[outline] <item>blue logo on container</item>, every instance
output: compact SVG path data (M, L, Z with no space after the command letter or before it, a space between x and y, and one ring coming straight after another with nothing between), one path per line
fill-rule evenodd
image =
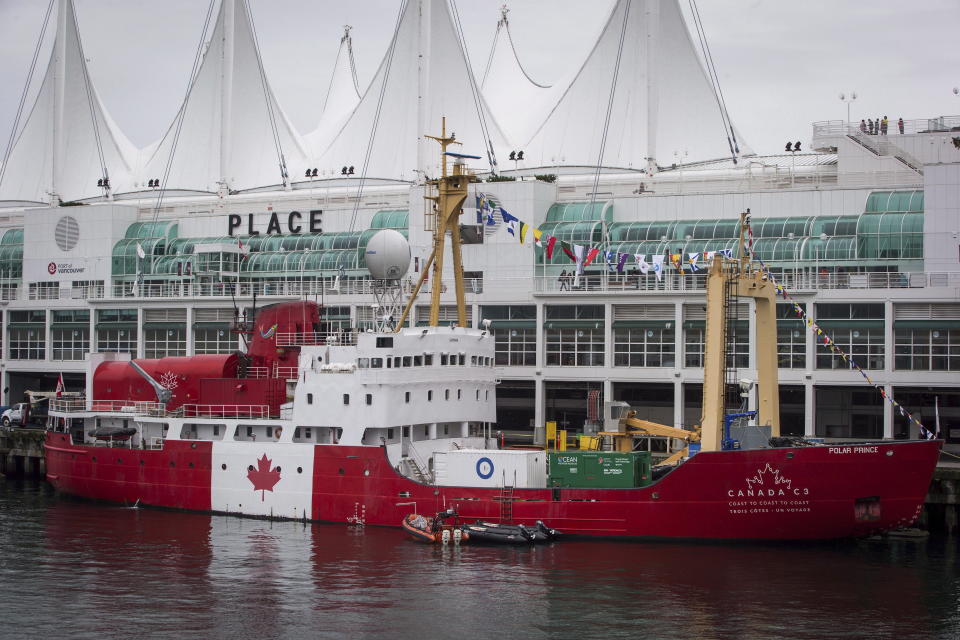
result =
M476 468L477 475L483 480L489 479L494 474L494 465L491 459L487 457L482 457L477 461Z

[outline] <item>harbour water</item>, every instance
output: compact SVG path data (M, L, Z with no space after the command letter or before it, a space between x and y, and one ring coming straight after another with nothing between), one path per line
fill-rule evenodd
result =
M736 545L566 541L538 548L471 547L441 548L415 543L397 529L279 522L121 507L81 501L55 494L45 483L0 478L0 637L5 638L358 638L780 638L960 638L960 575L957 538L940 536L920 541L885 540L816 544Z

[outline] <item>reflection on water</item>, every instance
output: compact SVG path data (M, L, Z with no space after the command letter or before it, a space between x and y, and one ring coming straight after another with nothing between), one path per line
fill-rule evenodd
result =
M956 539L942 538L922 542L866 541L821 545L776 545L750 546L568 541L545 547L435 547L418 544L395 529L318 526L100 505L55 495L46 485L0 480L0 598L5 611L0 637L53 637L128 638L133 636L218 638L449 637L480 633L508 638L775 638L960 638L960 598Z

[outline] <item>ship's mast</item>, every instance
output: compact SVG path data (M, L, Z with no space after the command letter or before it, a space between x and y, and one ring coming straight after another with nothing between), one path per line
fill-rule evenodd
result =
M397 332L403 325L432 266L433 273L429 326L438 326L446 236L449 232L457 303L458 326L467 326L467 322L461 251L461 243L459 219L468 190L468 184L477 179L465 168L464 157L473 157L447 153L448 146L461 143L455 140L454 133L447 137L444 117L440 136L424 136L438 142L441 147L441 178L426 181L427 188L433 187L436 195L424 195L425 199L430 203L425 222L425 229L433 231L432 251L425 263L419 279L395 329ZM448 174L447 155L455 155L452 172Z
M780 436L780 420L777 358L776 291L773 283L762 270L753 268L747 243L750 218L749 209L740 215L740 235L736 259L728 259L719 254L715 256L707 277L707 308L704 365L702 429L701 450L716 451L722 448L725 408L727 344L727 320L737 297L749 297L755 299L756 360L758 384L757 424L771 426L771 436Z

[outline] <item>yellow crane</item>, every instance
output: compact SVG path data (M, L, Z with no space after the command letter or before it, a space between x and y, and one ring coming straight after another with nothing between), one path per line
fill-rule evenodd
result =
M756 361L757 367L757 424L771 427L771 436L780 436L779 393L777 360L776 287L763 271L753 265L747 246L750 223L749 209L741 214L738 254L734 259L716 253L707 275L707 308L704 364L703 405L700 425L691 430L676 428L636 418L632 411L621 418L618 431L598 434L612 437L616 451L631 451L636 437L654 435L680 439L688 444L699 443L702 451L720 451L729 435L725 431L726 409L725 405L728 313L738 297L749 297L755 300ZM688 445L660 464L675 464L689 454Z
M462 213L462 206L467 196L469 183L478 181L474 174L467 169L463 160L478 157L448 152L449 145L460 144L453 135L447 136L444 117L440 136L424 136L438 142L441 147L442 170L440 178L426 181L427 186L435 189L436 195L424 195L425 199L432 202L426 219L425 229L433 231L433 247L419 278L394 330L398 332L405 322L431 267L433 271L429 325L438 327L446 237L449 232L459 326L467 326L459 218ZM452 172L448 173L448 157L454 157Z

